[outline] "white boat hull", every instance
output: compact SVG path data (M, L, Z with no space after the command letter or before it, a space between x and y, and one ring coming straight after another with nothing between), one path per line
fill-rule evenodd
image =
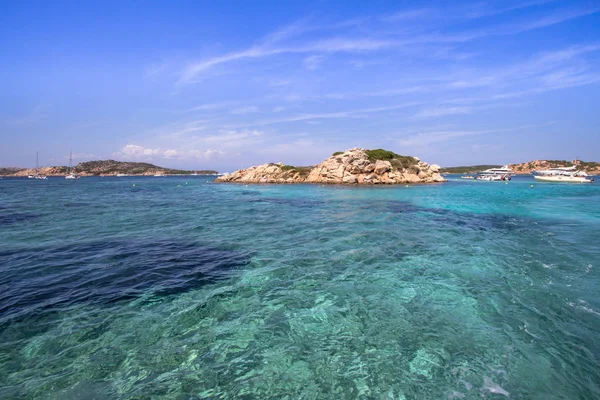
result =
M534 178L539 181L548 182L552 182L575 183L592 183L594 180L584 178L586 177L566 176L557 175L553 176L535 175L534 174Z

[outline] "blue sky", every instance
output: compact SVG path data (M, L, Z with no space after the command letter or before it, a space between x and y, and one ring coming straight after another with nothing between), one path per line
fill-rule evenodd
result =
M259 163L280 161L301 166L317 163L336 151L356 147L389 149L446 166L485 163L510 163L542 158L600 160L600 1L522 1L358 2L201 2L195 1L3 2L0 22L0 165L32 167L39 149L41 164L67 164L69 149L73 149L75 162L93 159L147 161L170 167L211 168L227 171Z

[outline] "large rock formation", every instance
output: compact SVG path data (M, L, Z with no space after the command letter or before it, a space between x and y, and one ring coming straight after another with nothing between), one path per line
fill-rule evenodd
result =
M315 167L292 167L281 163L277 164L270 163L252 167L216 178L216 182L253 183L299 183L344 184L392 184L445 182L445 180L439 173L440 167L436 165L430 165L414 157L400 156L384 150L367 150L356 148L344 152L336 153Z

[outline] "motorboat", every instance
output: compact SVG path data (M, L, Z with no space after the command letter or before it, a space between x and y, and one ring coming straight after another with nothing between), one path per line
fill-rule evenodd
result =
M511 176L515 173L510 169L508 165L504 166L495 168L488 169L484 171L479 172L478 174L481 175L501 175L499 176L507 175Z
M511 176L515 173L508 167L510 166L506 165L505 166L487 169L487 170L479 172L475 178L476 180L491 181L511 181Z
M475 177L470 175L465 175L467 176L461 176L461 179L468 179L472 180L476 178Z
M577 166L572 166L570 167L558 167L547 169L549 170L533 171L532 173L535 179L539 181L548 182L580 183L590 183L594 182L594 178L590 176L584 171L577 171Z
M475 180L488 181L510 181L511 179L510 175L509 174L499 175L501 174L490 175L492 174L487 174L485 175L479 175L474 178Z

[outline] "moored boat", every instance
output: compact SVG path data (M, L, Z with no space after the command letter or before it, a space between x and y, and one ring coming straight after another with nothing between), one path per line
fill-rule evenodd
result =
M548 169L549 170L533 171L532 173L535 179L539 181L546 182L580 183L590 183L594 182L594 178L590 176L584 171L577 171L577 166L572 166L570 167L559 167Z
M74 174L72 166L72 151L70 151L69 166L68 173L65 177L65 179L70 180L75 180L79 179L79 176L75 175L77 174Z
M35 174L33 177L34 179L41 180L46 180L47 178L47 176L40 174L39 173L39 152L36 152L36 165Z
M511 181L511 176L515 173L506 165L502 167L493 168L483 171L479 172L475 178L476 180L491 181Z

